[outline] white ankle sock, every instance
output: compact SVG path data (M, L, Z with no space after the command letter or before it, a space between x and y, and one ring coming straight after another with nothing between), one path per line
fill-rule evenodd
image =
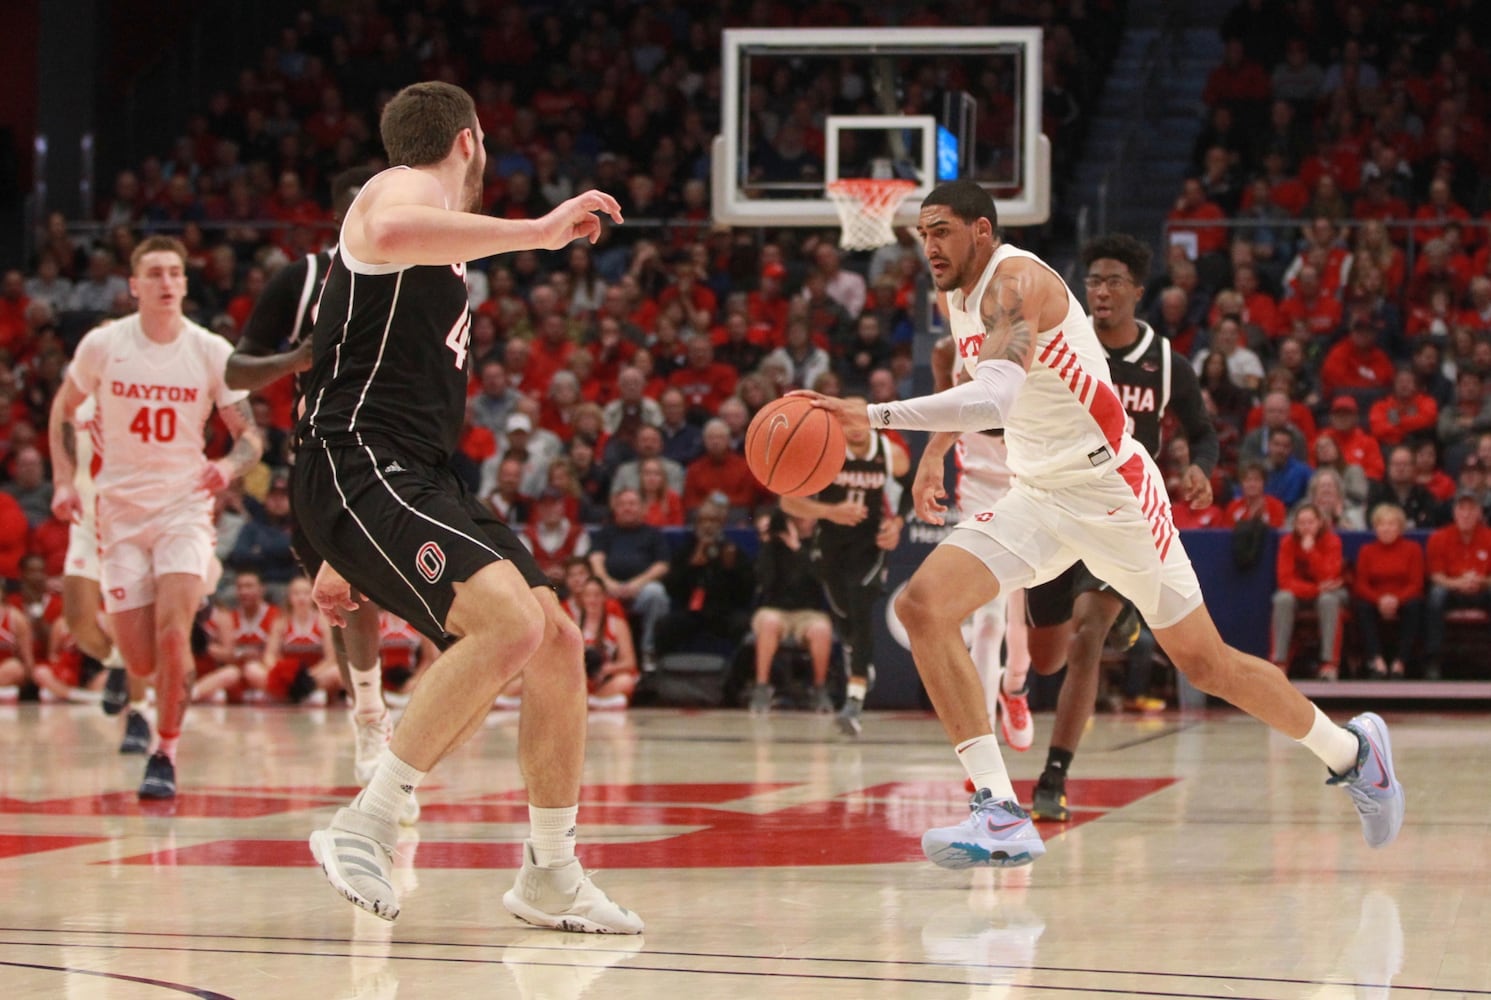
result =
M390 749L385 749L379 760L377 767L371 780L354 802L355 807L389 823L396 823L404 809L409 797L421 782L425 774L395 756Z
M852 678L848 681L846 691L847 697L857 699L863 703L867 690L867 683L865 679L857 678Z
M1015 798L1010 779L1004 764L995 736L991 733L976 737L959 744L955 749L961 763L976 789L987 788L995 800Z
M353 700L353 713L365 721L380 718L386 710L381 691L381 664L376 661L371 668L363 669L349 665L349 670Z
M554 808L543 808L530 805L528 809L530 818L530 840L536 863L542 867L557 866L575 857L577 806Z
M147 715L149 706L148 698L141 698L141 699L129 702L128 708L131 711L137 712L143 715Z
M1334 774L1343 775L1356 767L1360 748L1360 741L1356 734L1332 722L1318 706L1314 706L1315 718L1309 733L1297 741L1323 761Z

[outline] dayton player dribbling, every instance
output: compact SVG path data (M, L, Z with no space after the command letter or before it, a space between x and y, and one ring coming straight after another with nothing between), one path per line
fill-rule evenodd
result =
M1363 713L1343 727L1335 725L1271 664L1225 645L1204 605L1198 579L1173 526L1163 479L1152 459L1126 432L1124 411L1110 380L1104 353L1083 307L1056 272L1034 255L1001 242L993 199L978 183L963 179L940 185L923 200L917 230L971 381L930 396L877 405L810 394L848 428L873 426L951 434L1003 425L1014 479L1010 492L991 508L959 522L917 570L897 601L896 611L906 626L916 667L949 738L975 789L966 821L925 833L922 849L933 862L948 868L1025 865L1044 853L1044 844L1014 792L985 710L983 692L960 632L963 619L1006 587L1029 586L1051 578L1078 559L1132 600L1173 662L1198 689L1227 700L1303 744L1328 766L1330 784L1342 785L1354 800L1368 845L1379 848L1395 840L1403 819L1403 791L1393 773L1388 728L1374 713ZM940 454L935 463L922 462L914 488L919 516L938 524L935 501L943 492Z

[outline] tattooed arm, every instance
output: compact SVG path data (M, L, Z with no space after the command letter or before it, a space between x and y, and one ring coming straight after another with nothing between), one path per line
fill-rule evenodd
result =
M199 486L214 494L223 490L230 483L259 461L263 451L263 437L253 419L251 408L247 398L225 407L219 406L218 412L234 439L234 445L228 455L209 463L204 471Z
M74 421L77 409L87 397L69 378L64 378L54 398L49 417L49 439L53 473L53 491L52 508L56 516L70 522L82 512L74 482L76 467L76 427Z
M1041 328L1041 318L1050 295L1050 282L1058 280L1043 267L1028 259L1014 258L1004 262L996 269L979 306L986 334L979 355L979 364L994 360L1010 361L1028 372L1034 355L1035 331Z

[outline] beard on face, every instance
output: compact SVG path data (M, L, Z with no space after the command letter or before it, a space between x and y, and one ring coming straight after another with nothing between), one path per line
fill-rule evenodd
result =
M472 213L476 213L480 211L482 201L483 189L484 158L479 156L474 158L468 166L463 183L463 189L465 204L464 211Z

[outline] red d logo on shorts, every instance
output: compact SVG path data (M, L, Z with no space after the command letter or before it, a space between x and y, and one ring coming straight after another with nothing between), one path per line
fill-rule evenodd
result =
M126 588L111 588L109 592L112 597L117 600L124 600L126 596Z
M436 583L443 573L446 563L446 558L440 547L432 541L423 544L416 555L416 566L421 575L430 583Z

